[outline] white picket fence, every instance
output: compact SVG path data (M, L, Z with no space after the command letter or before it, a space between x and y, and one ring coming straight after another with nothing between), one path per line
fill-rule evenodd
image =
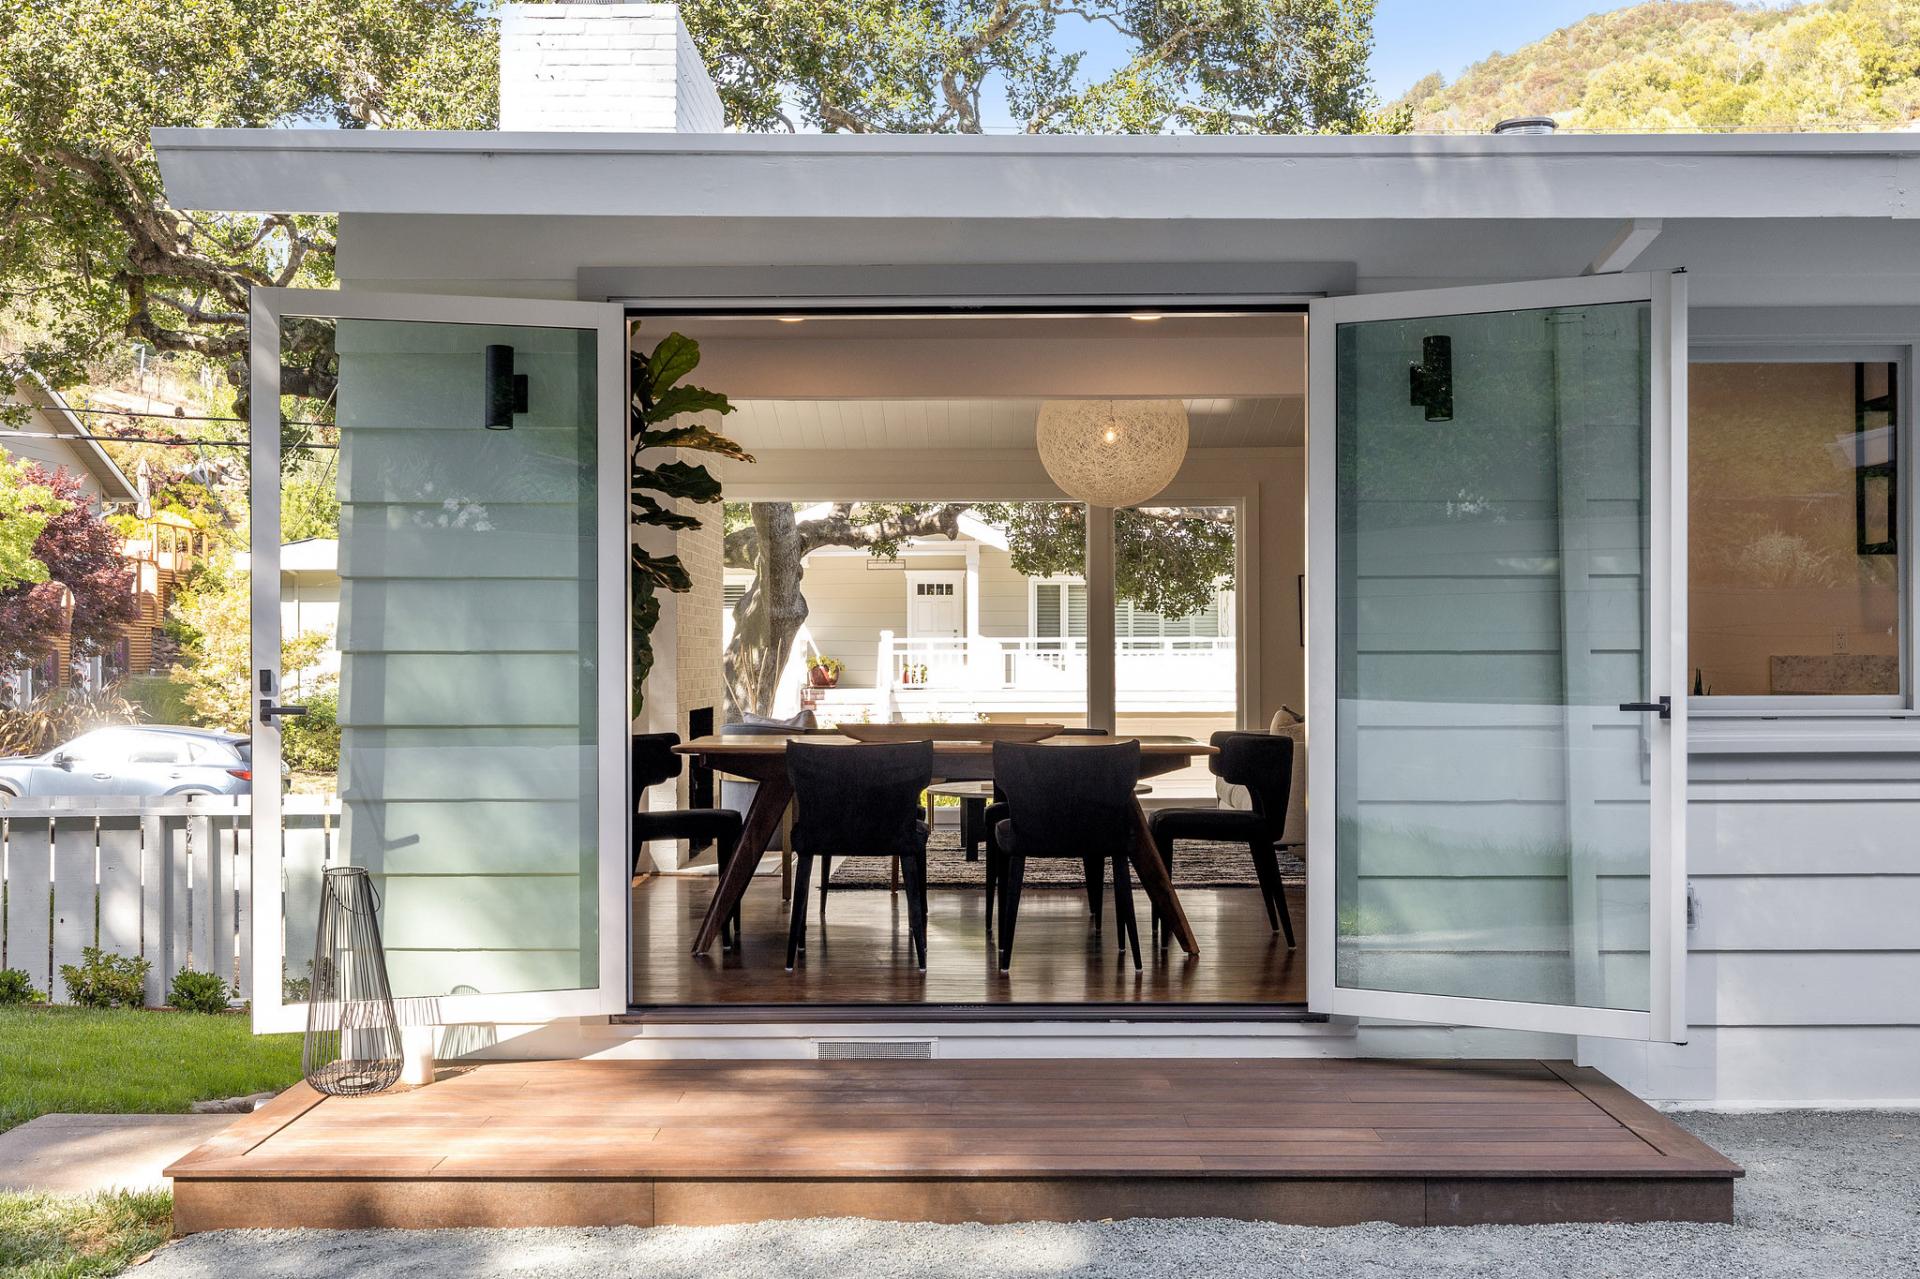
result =
M68 1002L59 967L81 962L84 947L150 960L145 1001L162 1005L174 975L183 968L217 973L237 986L243 1000L252 994L251 814L249 797L237 796L0 799L0 902L0 967L22 969L58 1003ZM338 801L288 795L284 803L288 859L312 863L311 878L330 857L339 821ZM312 923L303 920L310 949Z

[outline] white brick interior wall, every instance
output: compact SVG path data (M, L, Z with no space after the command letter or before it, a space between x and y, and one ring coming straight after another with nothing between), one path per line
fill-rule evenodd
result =
M718 132L724 128L720 99L673 3L632 3L627 0L577 0L573 3L500 5L500 129L510 131Z

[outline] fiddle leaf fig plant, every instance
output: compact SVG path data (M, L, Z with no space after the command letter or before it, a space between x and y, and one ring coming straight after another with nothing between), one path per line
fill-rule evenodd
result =
M674 331L647 353L630 350L629 494L632 676L631 714L637 718L643 709L643 684L655 661L650 637L660 617L659 592L685 593L693 588L692 578L677 554L653 554L632 534L645 526L680 531L700 528L703 520L682 510L681 504L719 504L722 486L704 466L683 461L671 453L676 450L706 452L751 464L753 457L733 441L702 424L685 420L693 414L730 414L734 409L724 394L682 382L700 363L698 343Z

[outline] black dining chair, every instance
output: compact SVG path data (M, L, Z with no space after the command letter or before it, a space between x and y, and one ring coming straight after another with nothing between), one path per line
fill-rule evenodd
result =
M631 830L635 870L637 874L643 846L649 842L684 839L698 843L710 840L715 844L718 864L722 876L735 852L743 830L742 814L722 808L641 811L635 814ZM684 759L673 750L682 741L676 733L633 734L630 747L631 793L634 801L650 787L678 778ZM738 945L741 912L736 908L722 932L723 950Z
M785 757L795 796L794 849L798 862L786 961L789 971L805 946L808 886L815 858L823 860L823 873L830 873L830 858L853 856L897 857L907 895L910 939L918 968L924 972L927 961L926 848L929 832L918 800L933 776L932 741L838 745L790 741Z
M990 873L998 888L1000 970L1009 970L1026 863L1029 858L1074 858L1088 868L1089 893L1097 893L1096 877L1104 860L1111 857L1116 918L1122 929L1122 944L1131 948L1136 969L1142 967L1128 861L1135 828L1135 788L1141 766L1139 741L1128 740L1106 745L1081 747L997 741L993 745L994 780L1006 797L1003 816L993 824L988 846Z
M1184 839L1248 844L1272 930L1282 932L1289 947L1295 946L1294 930L1275 851L1286 827L1294 756L1294 739L1283 735L1248 732L1216 732L1209 738L1218 753L1208 758L1211 771L1227 783L1245 787L1251 798L1251 810L1224 807L1160 809L1149 816L1149 828L1170 875L1173 871L1176 840ZM1158 944L1166 944L1167 932L1156 910L1152 927Z

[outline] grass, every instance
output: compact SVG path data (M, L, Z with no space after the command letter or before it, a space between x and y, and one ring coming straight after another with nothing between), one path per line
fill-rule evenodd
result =
M91 1196L0 1193L0 1274L12 1279L75 1279L115 1275L168 1239L171 1229L171 1196L163 1191L130 1192L117 1191Z
M254 1037L247 1016L59 1007L0 1007L0 1132L47 1113L175 1113L188 1111L192 1102L283 1089L300 1077L300 1036L294 1035Z

